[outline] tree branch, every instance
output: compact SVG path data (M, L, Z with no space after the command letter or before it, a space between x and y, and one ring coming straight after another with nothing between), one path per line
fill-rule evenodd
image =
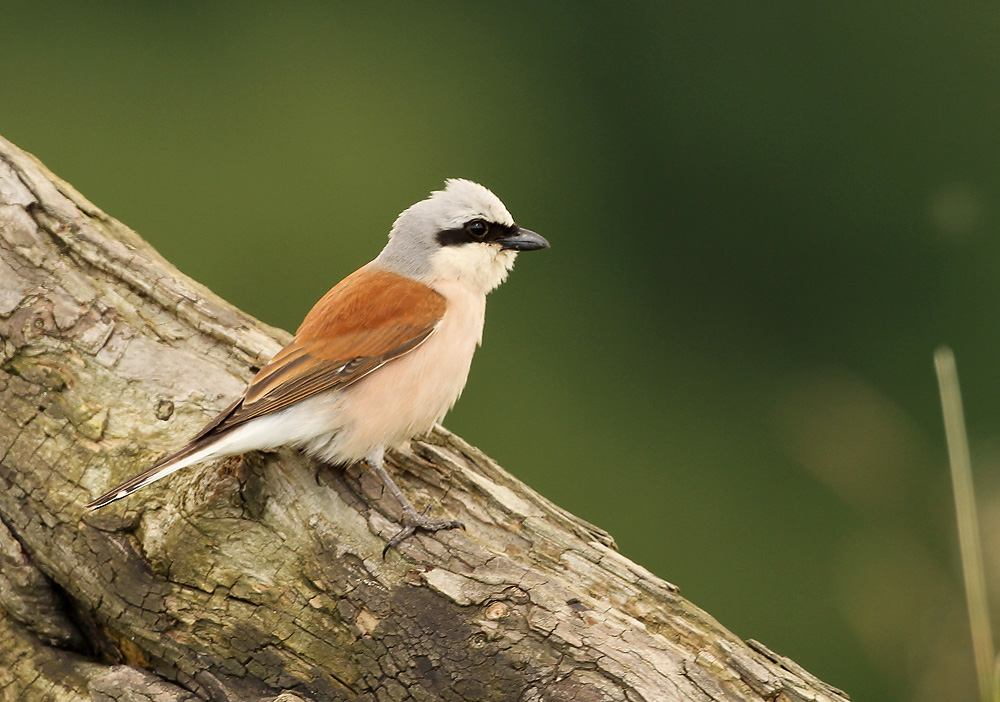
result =
M0 689L18 699L275 700L424 700L843 700L845 696L759 644L748 646L677 594L673 587L617 553L609 535L551 504L467 443L441 428L390 457L389 468L410 499L465 522L467 530L417 535L382 560L381 547L396 528L398 506L362 466L320 470L295 451L257 454L191 469L99 512L83 514L83 503L176 447L237 395L259 366L289 339L286 333L264 326L181 274L127 227L106 215L24 152L0 138L0 596Z

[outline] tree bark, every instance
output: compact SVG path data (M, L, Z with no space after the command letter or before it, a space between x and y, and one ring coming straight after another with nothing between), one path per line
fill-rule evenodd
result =
M235 397L258 368L290 338L287 333L263 325L184 276L127 227L106 215L30 156L0 138L0 680L3 700L554 700L647 700L843 700L847 697L756 642L744 643L658 578L617 553L611 536L551 504L473 447L441 428L390 457L389 468L412 501L463 521L467 529L417 535L382 559L382 546L397 528L398 506L364 467L319 468L293 450L251 455L187 470L94 514L83 512L86 501L178 446Z

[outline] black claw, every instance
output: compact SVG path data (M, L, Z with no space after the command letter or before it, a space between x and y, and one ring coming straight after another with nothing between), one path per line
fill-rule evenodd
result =
M416 527L409 525L402 529L393 537L389 540L383 550L382 555L384 560L389 550L395 547L405 539L415 533Z
M317 460L315 464L314 477L317 484L324 487L325 483L322 480L322 475L324 471L332 468L332 465L320 460Z

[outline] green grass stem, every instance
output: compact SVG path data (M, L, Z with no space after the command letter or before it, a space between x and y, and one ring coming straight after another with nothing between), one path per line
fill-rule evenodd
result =
M956 509L960 550L975 661L982 702L1000 702L1000 695L989 608L970 457L955 357L950 348L942 347L935 351L934 357L940 391Z

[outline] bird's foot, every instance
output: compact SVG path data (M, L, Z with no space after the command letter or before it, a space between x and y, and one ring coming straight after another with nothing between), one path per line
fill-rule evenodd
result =
M459 520L439 519L433 519L426 516L430 509L429 505L421 514L412 509L404 510L402 520L403 528L389 540L382 553L384 559L388 552L417 531L435 532L441 530L458 528L465 529L464 525Z

